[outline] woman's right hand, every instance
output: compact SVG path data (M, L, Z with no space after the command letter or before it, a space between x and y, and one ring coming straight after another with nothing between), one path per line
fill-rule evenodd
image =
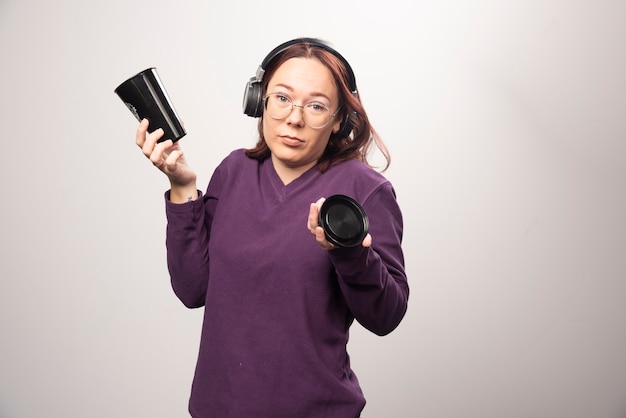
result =
M170 200L175 203L184 203L188 201L197 199L196 173L189 167L186 161L181 147L178 142L174 143L171 139L158 143L157 142L163 135L164 131L160 128L150 133L147 132L149 123L147 119L141 121L136 132L136 144L141 148L143 153L152 163L156 167L168 177L171 185Z

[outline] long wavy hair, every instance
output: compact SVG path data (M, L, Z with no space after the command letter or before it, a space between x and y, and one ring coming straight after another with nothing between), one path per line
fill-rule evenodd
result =
M336 134L331 134L326 148L317 165L320 172L325 172L329 167L351 159L357 159L373 167L367 157L373 146L379 149L385 160L385 164L380 171L384 171L390 166L390 155L384 143L370 123L367 115L359 97L358 92L353 94L349 88L348 73L343 63L333 54L320 47L307 43L299 43L288 48L270 62L265 71L262 84L262 92L266 93L268 84L278 67L291 58L315 58L328 68L332 75L338 90L340 105L340 116L343 122L342 127L347 121L352 127L351 133L341 128ZM259 121L258 126L259 139L254 148L247 149L245 152L248 157L261 161L271 157L271 152L264 138L262 116Z

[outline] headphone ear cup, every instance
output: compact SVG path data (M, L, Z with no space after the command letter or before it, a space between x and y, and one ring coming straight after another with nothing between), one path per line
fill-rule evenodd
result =
M247 84L245 88L242 107L245 114L251 117L260 117L263 113L262 83L258 81L256 77L252 77Z
M353 125L351 121L350 120L350 115L346 115L346 116L341 123L338 132L332 135L332 137L341 139L349 137L353 129ZM354 115L356 115L356 112L353 112Z

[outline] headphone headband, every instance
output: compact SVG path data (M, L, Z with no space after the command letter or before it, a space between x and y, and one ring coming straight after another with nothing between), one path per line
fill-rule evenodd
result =
M273 60L277 56L292 46L306 43L323 49L335 55L344 65L348 73L348 84L350 89L354 94L356 91L356 80L352 68L346 59L326 42L316 38L303 37L301 38L297 38L286 42L274 48L265 58L262 62L257 71L257 77L258 81L261 81L267 67Z

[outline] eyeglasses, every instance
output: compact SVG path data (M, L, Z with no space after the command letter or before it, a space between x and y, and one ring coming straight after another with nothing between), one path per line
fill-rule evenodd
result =
M284 119L290 115L295 107L301 108L303 113L303 120L306 125L315 129L319 129L324 127L336 116L338 112L332 113L330 109L322 103L316 102L310 102L303 105L295 105L290 97L282 93L270 93L264 97L265 112L274 119L280 120Z

